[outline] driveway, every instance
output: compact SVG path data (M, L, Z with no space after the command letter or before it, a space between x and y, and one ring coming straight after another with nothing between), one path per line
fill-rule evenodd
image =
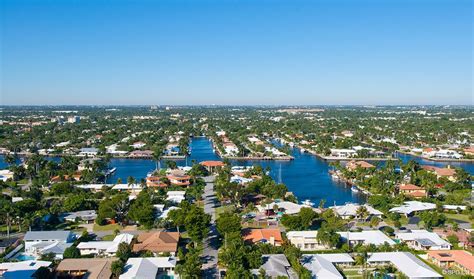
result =
M202 268L203 272L203 278L218 278L217 268L218 254L218 249L219 245L218 240L218 233L216 227L216 222L215 209L217 202L217 200L214 189L214 184L215 176L210 176L204 178L206 185L204 189L203 200L204 198L204 212L211 215L211 223L209 232L208 236L204 241L204 246L202 260L203 260L203 264Z

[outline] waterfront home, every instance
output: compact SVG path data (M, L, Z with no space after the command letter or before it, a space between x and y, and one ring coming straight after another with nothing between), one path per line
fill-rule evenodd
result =
M396 239L398 239L406 243L411 248L417 250L451 250L451 244L439 237L436 233L432 232L428 232L427 230L411 230L410 232L398 233L395 234Z
M93 156L91 157L97 156L99 150L96 148L91 147L87 147L85 148L81 148L79 154L79 156Z
M345 253L336 253L332 254L303 254L300 261L303 266L311 272L313 278L336 279L342 279L346 277L342 276L336 267L344 267L353 265L355 261L349 254Z
M179 278L179 276L174 272L177 262L176 258L172 257L147 257L145 258L129 258L125 264L123 273L118 277L121 279L150 278Z
M359 213L358 212L360 207L364 207L366 209L366 213L367 213L366 219L370 219L372 217L377 217L381 218L383 214L381 211L377 210L371 206L367 204L363 205L360 205L356 203L347 203L347 204L339 206L335 206L329 207L329 208L333 209L334 213L343 219L348 219L357 217L359 218L361 217Z
M175 156L179 155L180 151L180 149L179 145L175 144L169 144L166 147L165 151L164 149L164 155L169 156Z
M153 155L153 151L149 150L135 150L129 153L129 157L134 158L151 158Z
M55 254L55 258L61 259L66 248L70 247L75 239L75 235L69 231L28 231L25 235L23 240L25 244L25 254L31 256L38 257L44 254L51 253Z
M170 174L166 176L169 181L170 181L171 185L180 186L189 186L191 182L190 183L191 176L183 174Z
M221 168L225 166L225 163L221 161L204 161L199 163L206 168L209 173L215 173Z
M436 151L432 157L436 158L445 159L462 159L463 156L456 151L452 150L438 150L440 151Z
M143 188L140 184L116 184L111 188L114 190L116 190L120 192L127 192L135 194L139 193Z
M170 253L171 255L175 255L177 251L180 235L178 232L168 232L157 231L153 232L144 232L139 234L136 242L133 246L133 251L136 252L145 251L149 251L157 255L164 253Z
M5 170L0 170L0 181L6 182L8 179L13 180L14 176L14 172L7 169L3 169Z
M268 243L274 246L281 246L283 242L283 241L281 233L279 229L244 229L242 232L243 238L245 242L248 242L252 244L261 243Z
M131 146L132 147L135 149L140 149L144 147L147 144L141 141L136 141L138 142L134 142Z
M129 245L132 243L134 236L130 234L119 234L111 241L95 241L81 242L77 245L77 249L80 251L81 255L92 255L111 256L115 255L118 249L120 243L125 243Z
M457 237L458 241L458 245L466 249L470 249L474 248L474 243L471 239L471 234L469 230L463 229L459 229L456 231L450 228L436 228L432 231L437 234L444 239L447 239L448 237L453 235Z
M52 262L46 261L26 260L28 261L10 262L6 262L0 263L0 278L5 279L31 278L34 278L34 275L39 268L44 267L46 268L50 266Z
M286 236L290 243L297 247L298 248L303 251L307 251L320 250L327 249L328 247L317 240L317 237L318 231L314 230L315 231L290 231L286 233Z
M227 142L223 143L224 150L227 155L229 155L233 156L238 154L239 153L239 149L238 148L234 143L230 142Z
M408 201L403 203L403 205L396 207L390 209L389 212L394 212L398 213L403 214L408 217L412 215L413 213L423 211L436 209L436 205L432 203L421 202L417 201Z
M426 166L422 166L423 169L429 172L435 173L438 179L443 177L446 178L451 181L456 181L456 176L455 178L456 171L457 170L453 169L449 166L445 168L441 168L433 166L428 166L424 165Z
M275 214L282 213L290 215L296 214L300 212L301 208L308 207L306 208L311 208L310 206L306 205L302 205L287 201L278 201L262 206L263 205L258 205L256 206L259 211L259 212L263 213L268 216L274 215ZM278 208L277 212L275 212L276 207L277 208ZM318 210L313 208L313 210L317 211Z
M163 187L167 187L168 185L164 182L163 181L163 177L161 176L147 176L146 179L146 183L147 187L159 188Z
M373 165L365 161L358 161L352 160L346 164L346 168L351 171L355 171L357 168L368 169L373 169L377 168Z
M390 265L394 266L399 271L409 278L412 279L432 279L443 278L443 276L439 274L425 263L410 252L381 252L377 253L369 253L369 257L366 262L371 266Z
M63 259L59 264L56 269L56 274L57 278L76 278L99 279L107 279L112 278L112 274L111 267L113 262L117 260L117 258L71 258L69 259Z
M112 184L84 184L82 185L76 185L76 187L83 189L89 190L93 192L97 192L102 191L102 190L104 187L109 188L115 186Z
M81 160L78 166L78 171L88 170L92 170L92 167L94 164L102 161L102 158L89 158Z
M355 150L351 149L330 149L331 155L330 155L331 157L344 158L349 158L353 157L357 155L357 153Z
M260 267L256 269L252 269L251 271L254 276L259 276L260 270L261 269L265 270L266 276L272 278L281 278L281 277L293 279L297 279L298 277L297 273L291 266L288 260L284 254L267 254L262 256L262 263L263 263Z
M72 212L62 214L61 217L62 218L66 221L73 222L77 221L81 221L87 223L93 223L97 217L97 214L95 210L86 210L82 211Z
M251 178L246 178L242 176L235 175L231 177L230 180L231 183L237 183L243 185L244 185L253 181L253 179Z
M166 200L178 204L185 200L185 196L186 192L184 191L168 191Z
M452 250L450 251L428 251L427 256L429 261L444 269L452 269L461 271L463 274L467 275L474 276L474 256L470 252L462 250Z
M392 239L387 236L382 232L378 230L370 230L372 231L350 232L337 232L341 237L342 241L346 242L351 247L358 245L358 244L365 245L373 244L377 246L382 245L386 243L390 245L395 245L395 243Z
M469 146L471 147L465 148L464 147L463 151L465 155L474 156L474 146Z
M415 198L420 198L427 197L427 193L425 189L423 187L417 186L413 184L400 184L402 185L398 185L398 190L400 195L401 194Z
M81 172L76 172L72 175L61 175L63 176L58 175L51 178L50 182L53 183L57 183L63 181L79 181L82 179L82 175Z

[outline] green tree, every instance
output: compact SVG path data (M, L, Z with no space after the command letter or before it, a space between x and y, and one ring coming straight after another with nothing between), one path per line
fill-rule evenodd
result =
M66 248L63 254L63 258L67 259L68 258L80 258L81 256L79 249L74 246L69 246L71 247Z

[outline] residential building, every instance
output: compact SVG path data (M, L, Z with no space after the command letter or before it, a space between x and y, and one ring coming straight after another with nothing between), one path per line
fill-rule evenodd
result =
M399 193L402 194L416 198L422 198L427 196L427 192L426 191L423 187L417 186L413 184L402 184L398 186Z
M375 209L371 206L367 204L363 205L360 205L356 203L347 203L347 204L340 206L333 206L329 208L333 209L334 213L343 219L348 219L358 217L360 218L358 211L360 207L365 207L367 214L366 219L370 219L372 217L377 217L381 218L383 214L381 211Z
M200 164L206 168L209 173L214 173L218 171L221 168L225 166L225 163L221 161L204 161L200 163Z
M181 203L184 199L185 201L185 196L186 192L184 191L168 191L166 200L170 201L177 204Z
M3 169L5 170L0 170L0 181L6 182L9 179L13 179L14 175L14 172L7 169Z
M77 249L80 251L81 255L93 255L110 256L114 256L118 249L120 243L125 243L129 245L132 243L134 236L131 234L118 234L113 241L95 241L81 242L77 245Z
M428 260L434 263L438 266L444 269L456 269L461 271L465 275L474 276L474 256L470 252L462 250L453 250L449 251L427 251Z
M373 165L365 161L358 161L352 160L346 164L346 168L351 171L355 171L358 168L369 169L373 169L377 168Z
M121 279L152 278L180 278L174 271L176 266L177 259L173 257L147 257L145 258L129 258L126 263L123 273L118 277Z
M292 279L297 279L298 277L296 271L292 269L290 264L284 254L268 254L266 255L262 255L262 260L263 264L259 267L261 268L251 270L252 274L258 277L260 269L266 270L265 271L266 276L273 278L277 278L284 277Z
M171 255L175 255L177 251L180 235L178 232L166 232L159 231L155 232L145 232L138 235L137 242L133 246L133 252L148 251L152 252L157 255L164 253L171 253Z
M111 188L114 190L115 190L122 192L126 192L124 191L131 193L138 193L144 188L139 184L116 184Z
M357 153L355 150L351 149L330 149L331 155L329 156L333 157L344 158L349 158L353 157L357 155Z
M421 260L414 255L408 252L381 252L379 253L375 253L369 254L369 258L367 259L367 263L372 266L387 265L393 265L401 272L406 276L411 279L432 279L443 278L443 276L439 274Z
M371 230L373 231L350 232L337 232L341 237L343 241L348 243L350 247L355 246L359 244L364 245L374 244L375 245L382 245L386 243L390 245L395 245L395 243L392 239L387 236L382 232L378 230Z
M447 239L448 236L455 235L459 241L458 244L461 248L462 247L466 249L470 249L474 248L474 242L471 241L471 233L467 230L463 229L459 229L456 231L452 229L448 228L437 228L433 229L433 232L437 234L444 239Z
M90 147L86 147L88 148L81 148L80 151L79 155L82 156L97 156L99 150L96 148Z
M147 176L146 179L146 183L147 187L152 187L156 188L165 187L169 186L167 184L163 182L163 177L159 176Z
M433 166L428 166L424 165L426 166L422 166L422 168L430 172L435 173L438 179L443 177L446 178L451 181L456 181L456 175L455 177L456 172L457 171L449 166L445 168L441 168Z
M5 279L31 278L32 278L37 270L42 267L49 267L52 262L46 261L26 260L28 261L12 262L6 262L0 263L0 278Z
M67 118L67 122L70 123L75 124L80 122L80 116L70 116Z
M23 240L25 244L25 254L37 257L44 254L51 253L55 254L56 258L61 259L65 249L71 246L75 240L75 236L72 232L68 231L28 231L25 235Z
M135 149L139 149L142 148L147 144L141 141L136 141L138 142L134 142L131 146Z
M412 215L413 213L423 211L436 209L436 205L432 203L421 202L417 201L406 201L408 202L404 202L404 204L400 206L392 208L388 211L393 212L394 212L406 215L407 217Z
M116 258L76 258L74 259L63 259L59 264L56 269L56 274L58 278L76 278L99 279L108 279L112 278L112 274L111 267L112 263L118 259Z
M275 246L281 246L283 242L282 236L280 230L278 229L244 229L242 233L244 241L254 244L259 243L268 243Z
M286 233L286 236L290 242L292 244L298 248L303 251L306 251L321 250L329 248L317 240L317 235L318 231L314 230L315 231L290 231Z
M153 155L153 151L149 150L135 150L129 153L129 157L134 158L151 158Z
M277 202L273 202L264 206L258 205L256 206L259 211L266 214L267 215L271 215L276 214L278 213L291 215L299 213L302 208L313 208L308 205L303 205L287 201L279 201ZM275 212L274 208L275 208L278 207L278 212ZM312 209L316 211L318 209Z
M346 277L342 276L336 267L337 266L349 266L354 264L354 260L349 254L345 253L335 253L333 254L303 254L300 261L303 266L311 272L312 278L331 279L342 279Z
M22 243L20 238L12 237L10 238L1 238L0 241L0 254L5 253L5 251L11 247L15 247Z
M411 232L401 233L396 233L395 236L398 239L408 244L408 246L416 250L451 250L451 244L439 237L436 233L432 232L428 232L427 230L411 230Z
M166 176L172 185L181 186L189 186L190 184L190 182L191 176L187 175L175 174L171 174Z

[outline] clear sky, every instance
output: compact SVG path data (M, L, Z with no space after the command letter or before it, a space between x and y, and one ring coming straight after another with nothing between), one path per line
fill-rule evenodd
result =
M1 36L1 104L225 104L246 105L263 104L276 105L313 104L473 104L473 9L471 0L315 0L311 1L249 0L189 0L152 1L148 0L74 0L41 1L37 0L0 0Z

